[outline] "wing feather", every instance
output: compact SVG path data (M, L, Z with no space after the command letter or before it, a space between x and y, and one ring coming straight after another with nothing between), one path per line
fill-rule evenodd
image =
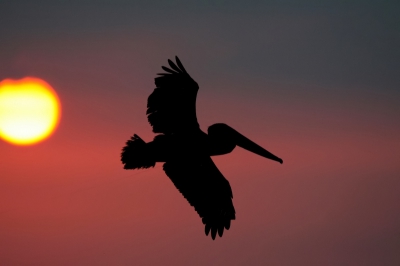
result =
M220 172L213 162L210 157L205 157L200 160L190 162L186 159L178 161L168 161L164 164L163 168L168 177L169 177L176 187L193 207L202 219L202 221L205 226L205 232L207 236L211 230L211 236L214 240L217 234L222 237L224 229L229 229L231 221L235 219L235 210L232 202L233 194L229 183Z
M170 60L168 60L169 64L172 69L162 66L162 69L168 73L162 73L154 79L156 87L153 92L148 98L147 109L148 120L153 129L153 132L158 133L170 134L184 131L188 131L199 128L196 115L196 100L198 88L198 84L190 77L177 57L176 56L177 65Z
M176 55L175 60L176 58L176 62L178 66L183 72L187 73L186 70L178 57Z
M168 58L168 62L171 68L179 73L183 73L183 71L176 66L174 62L173 62L169 59Z
M176 74L179 72L176 72L164 66L162 66L162 69L166 71L167 72L171 73L172 74Z

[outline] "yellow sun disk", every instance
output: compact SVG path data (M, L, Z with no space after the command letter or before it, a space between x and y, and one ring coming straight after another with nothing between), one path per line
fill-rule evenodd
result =
M20 145L29 145L41 141L50 135L55 128L58 122L60 114L59 101L57 96L48 84L41 80L33 78L26 78L19 81L6 80L0 83L0 137L9 142Z

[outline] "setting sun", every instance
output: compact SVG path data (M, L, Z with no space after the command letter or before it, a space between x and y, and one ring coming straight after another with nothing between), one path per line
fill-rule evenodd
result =
M45 139L53 132L59 122L60 114L60 102L54 90L45 81L35 78L28 77L20 80L15 80L7 79L0 82L0 137L8 142L19 145L28 145L36 143Z

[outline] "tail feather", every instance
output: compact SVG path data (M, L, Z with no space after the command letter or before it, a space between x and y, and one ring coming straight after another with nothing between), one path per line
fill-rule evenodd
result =
M135 134L126 142L126 146L122 150L121 156L121 160L124 165L124 169L136 169L154 167L156 162L155 161L147 148L147 144L137 135Z

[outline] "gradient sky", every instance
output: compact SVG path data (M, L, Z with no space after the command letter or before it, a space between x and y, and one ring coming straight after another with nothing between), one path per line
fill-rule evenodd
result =
M305 265L400 265L400 77L400 5L398 1L196 1L149 1L145 4L119 0L107 1L82 0L78 1L8 1L0 0L0 79L33 76L46 80L58 93L62 103L62 120L56 132L46 141L30 147L19 147L0 141L0 265L277 265L282 266ZM153 91L155 74L176 54L180 57L187 70L200 86L197 104L198 119L203 130L214 123L223 121L285 160L283 165L258 157L238 148L228 155L214 158L215 162L232 186L237 217L223 237L214 241L204 235L201 220L164 174L159 163L153 170L123 171L119 158L121 149L127 139L135 132L148 142L154 137L145 115L148 94Z

